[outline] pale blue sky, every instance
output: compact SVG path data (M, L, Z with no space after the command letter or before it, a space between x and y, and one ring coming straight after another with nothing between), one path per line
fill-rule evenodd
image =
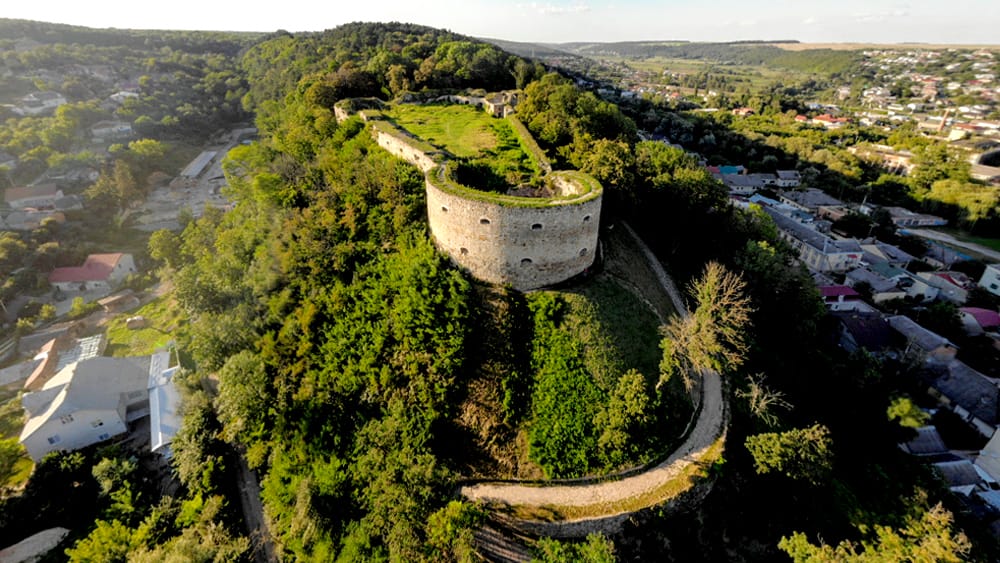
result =
M808 42L863 42L1000 43L1000 0L916 0L902 1L864 0L546 0L533 1L513 0L335 0L324 2L293 0L266 3L181 0L145 2L118 0L5 0L0 17L31 19L96 27L272 31L278 29L296 31L328 29L350 21L406 21L449 29L468 35L534 42L613 41L651 39L678 39L700 41L719 41L757 39L797 39Z

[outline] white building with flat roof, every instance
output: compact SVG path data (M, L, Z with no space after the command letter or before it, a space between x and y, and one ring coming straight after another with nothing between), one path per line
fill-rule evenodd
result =
M1000 263L988 265L978 283L979 286L993 294L1000 296Z

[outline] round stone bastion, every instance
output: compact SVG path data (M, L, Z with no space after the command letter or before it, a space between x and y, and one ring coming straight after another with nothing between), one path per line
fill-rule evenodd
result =
M526 197L482 191L456 183L451 176L452 167L445 164L428 170L425 177L429 226L436 246L476 278L496 284L509 284L517 290L529 290L559 283L583 272L592 265L596 255L603 191L599 182L589 175L575 171L559 171L548 174L546 178L556 195L549 197Z

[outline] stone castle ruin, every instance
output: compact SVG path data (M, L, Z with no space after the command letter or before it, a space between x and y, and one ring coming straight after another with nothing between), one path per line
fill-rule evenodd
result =
M339 122L357 113L368 124L377 143L391 153L417 166L425 175L428 221L435 245L455 262L478 279L497 284L509 284L517 290L530 290L562 282L583 272L592 265L598 249L598 230L603 192L602 185L592 177L579 171L553 171L532 137L512 113L512 102L516 104L516 93L502 93L485 96L443 96L430 101L476 105L494 117L508 119L543 173L544 189L528 190L512 187L505 193L485 191L455 181L455 162L449 154L418 138L385 119L379 111L383 103L377 100L341 100L334 109Z

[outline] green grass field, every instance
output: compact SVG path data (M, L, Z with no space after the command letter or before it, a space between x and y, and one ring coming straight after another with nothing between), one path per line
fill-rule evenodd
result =
M394 123L420 138L459 157L475 157L497 145L497 138L491 125L498 120L488 115L483 111L472 106L458 105L426 105L400 104L395 106L386 114Z
M661 57L652 57L641 59L637 59L622 57L601 57L605 59L623 63L634 69L659 75L664 72L683 74L697 74L711 68L714 74L723 75L733 80L739 81L737 85L747 85L753 88L764 86L779 80L787 80L789 76L798 77L806 77L807 73L791 70L777 69L755 65L730 64L691 59L684 59Z
M108 342L106 355L116 357L136 356L150 354L164 347L172 340L182 343L187 339L188 322L182 310L170 296L164 296L153 301L134 311L118 316L109 323L107 333ZM126 329L126 319L132 316L144 316L148 324L146 328L135 330Z
M995 250L1000 251L1000 239L996 238L990 238L973 236L961 231L953 229L938 229L949 234L962 241L977 244Z

